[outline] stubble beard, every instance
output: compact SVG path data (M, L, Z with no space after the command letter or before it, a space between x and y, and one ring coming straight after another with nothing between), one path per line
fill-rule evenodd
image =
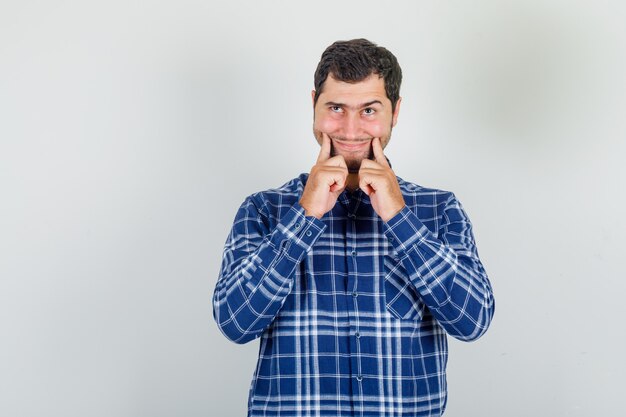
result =
M358 139L359 140L370 140L370 145L366 155L354 157L346 157L344 154L344 157L349 174L358 174L363 159L368 159L373 160L375 159L373 151L372 144L373 137L368 138ZM334 140L343 140L344 138L333 136L329 136L331 140L330 158L339 154L335 151ZM389 131L389 135L384 142L385 145L389 142L393 128L393 125ZM314 136L318 137L317 133L314 127ZM318 140L321 144L321 132Z
M370 140L370 145L367 154L356 155L352 156L343 155L349 173L353 174L359 172L361 164L363 159L369 159L373 160L374 156L372 147L370 139L362 139L365 140ZM336 138L332 137L331 144L330 156L333 157L340 154L336 151L333 140L342 138Z

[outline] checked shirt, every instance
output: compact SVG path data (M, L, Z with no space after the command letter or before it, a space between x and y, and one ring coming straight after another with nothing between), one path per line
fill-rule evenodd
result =
M303 174L278 188L257 193L246 198L236 215L232 229L226 241L220 273L213 297L214 316L222 333L235 343L244 343L260 337L259 357L249 393L248 416L319 416L441 416L446 406L447 335L466 341L477 339L487 330L494 312L494 299L490 283L478 256L470 221L453 193L421 187L397 178L406 203L402 211L385 223L374 211L368 196L359 190L342 193L333 209L320 218L306 217L299 203L308 175Z

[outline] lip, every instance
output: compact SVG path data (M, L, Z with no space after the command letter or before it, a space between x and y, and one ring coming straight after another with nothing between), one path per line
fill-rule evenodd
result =
M348 142L344 142L335 140L335 146L340 149L347 151L356 151L363 150L368 146L369 146L370 141Z

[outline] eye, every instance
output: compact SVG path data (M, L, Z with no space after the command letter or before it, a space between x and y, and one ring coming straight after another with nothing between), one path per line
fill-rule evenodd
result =
M375 114L375 110L372 108L368 107L363 110L363 113L366 115L371 115Z
M329 107L332 112L338 113L341 113L343 110L340 106L334 105Z

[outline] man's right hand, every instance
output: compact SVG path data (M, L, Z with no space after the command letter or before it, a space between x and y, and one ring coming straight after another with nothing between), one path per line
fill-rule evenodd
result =
M313 216L319 219L326 213L331 210L334 206L338 197L345 188L348 171L346 163L342 155L337 155L331 158L330 156L331 146L331 141L329 137L326 133L322 133L322 143L320 153L316 163L312 168L307 181L299 204L305 209L305 216Z

